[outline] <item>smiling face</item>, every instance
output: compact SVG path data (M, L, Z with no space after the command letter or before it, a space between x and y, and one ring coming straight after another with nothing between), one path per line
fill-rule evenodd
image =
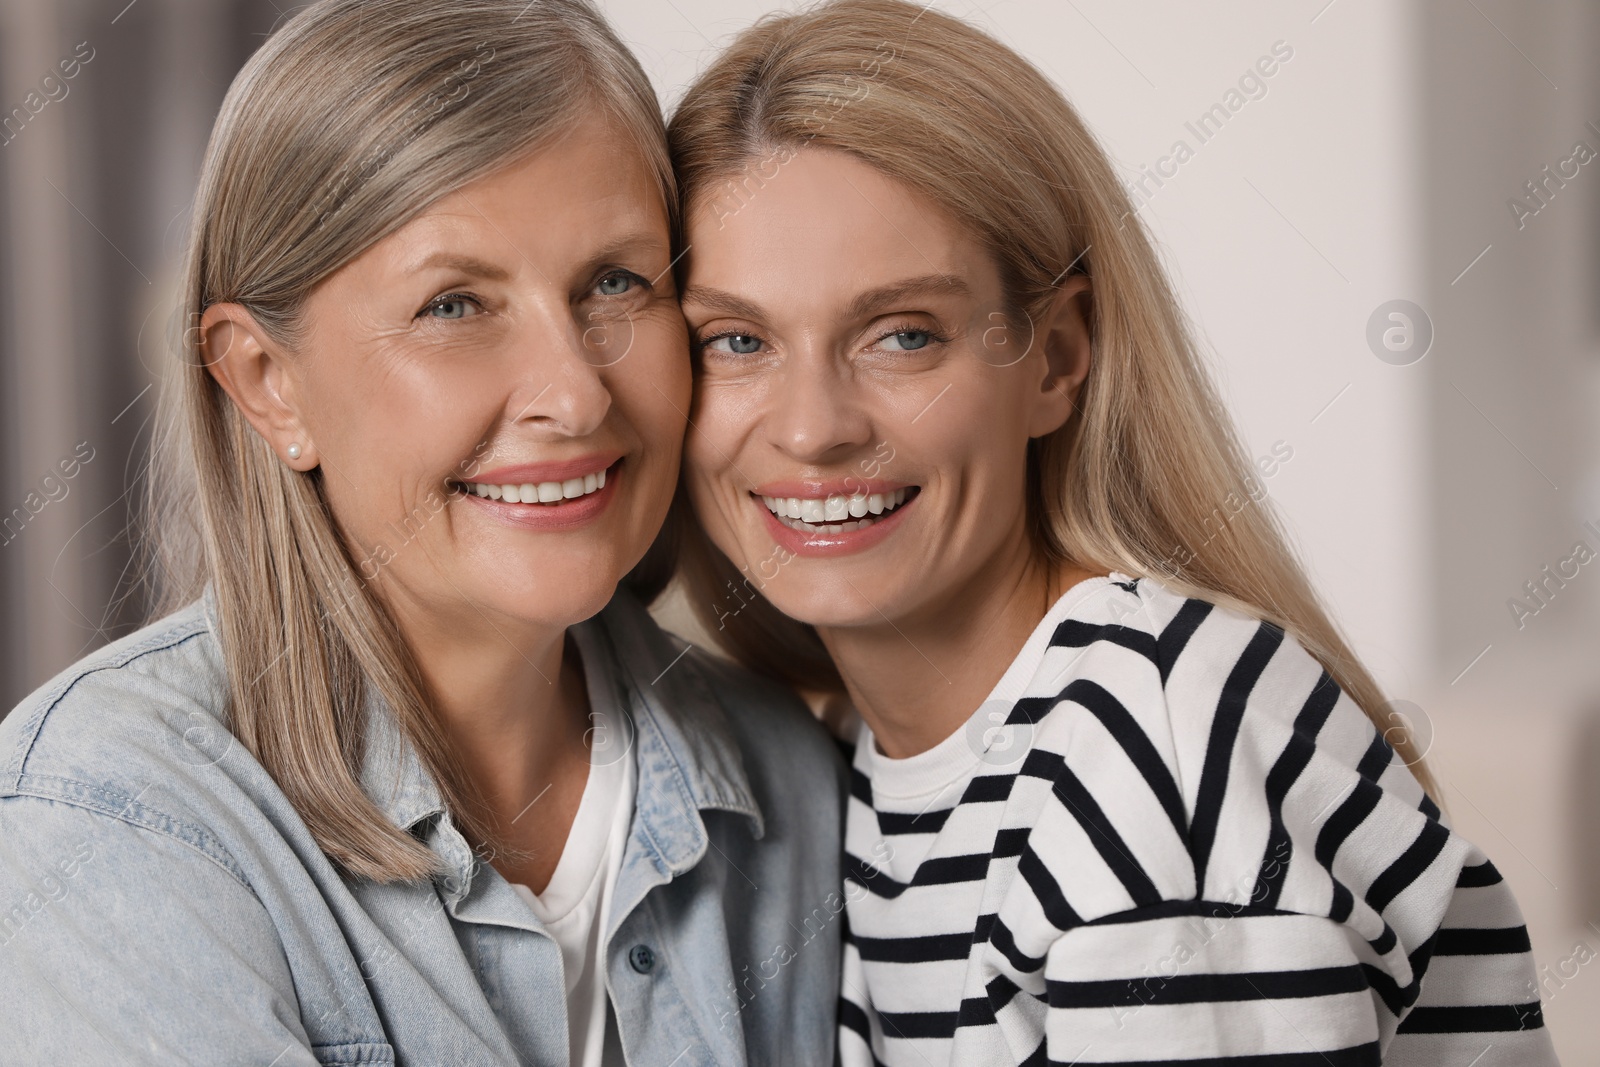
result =
M330 506L359 567L401 617L456 632L515 631L521 623L561 628L598 612L659 530L673 492L690 389L690 364L672 279L669 227L658 184L627 136L600 122L583 122L568 135L440 200L327 279L307 299L302 346L288 360L282 390L309 450L300 465L320 464Z
M823 627L874 625L957 610L967 598L1020 576L1034 558L1025 516L1026 442L1063 425L1088 362L1074 283L1063 294L1061 315L1035 330L1013 324L996 260L980 242L936 204L850 155L806 147L730 212L712 187L691 203L684 310L699 360L696 407L685 451L691 499L711 539L786 615Z

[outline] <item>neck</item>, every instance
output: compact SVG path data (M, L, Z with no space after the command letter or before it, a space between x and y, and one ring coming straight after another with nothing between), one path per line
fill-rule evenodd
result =
M589 756L585 742L588 714L587 693L579 658L569 650L565 629L436 626L402 618L400 626L433 699L433 708L458 761L486 803L489 827L507 849L490 857L493 864L509 880L523 883L540 893L554 871L587 781Z
M1070 586L1095 574L1077 566L1046 562L1024 542L983 568L956 590L903 616L864 626L819 628L819 634L842 674L849 696L886 756L902 759L929 750L961 728L991 692L1052 605Z

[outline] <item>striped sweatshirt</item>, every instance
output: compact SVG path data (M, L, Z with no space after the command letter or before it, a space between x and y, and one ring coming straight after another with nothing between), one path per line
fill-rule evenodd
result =
M1484 854L1457 835L1380 732L1307 651L1275 625L1172 591L1153 579L1114 574L1078 583L1054 605L973 719L934 749L902 761L882 756L864 725L856 741L846 835L845 942L839 1057L845 1067L1019 1064L1223 1064L1256 1067L1351 1067L1377 1064L1540 1067L1557 1062L1542 1018L1528 936L1510 889Z

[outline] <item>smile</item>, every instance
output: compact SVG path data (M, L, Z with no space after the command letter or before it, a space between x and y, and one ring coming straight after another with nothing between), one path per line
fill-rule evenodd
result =
M459 483L467 493L493 500L515 503L553 505L587 496L603 489L606 483L606 470L560 481L528 482L517 484L502 484L471 482Z
M911 486L880 493L862 494L837 494L814 498L763 496L759 498L770 512L786 527L803 533L820 534L839 534L865 529L884 519L917 494L917 487Z

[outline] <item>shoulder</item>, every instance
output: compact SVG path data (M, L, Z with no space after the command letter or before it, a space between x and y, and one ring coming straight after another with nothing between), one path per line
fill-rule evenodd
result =
M216 722L226 701L226 682L218 646L198 602L80 659L20 702L0 723L0 790L16 790L20 779L52 775L70 777L101 776L141 754L158 764L164 761L159 748L148 752L131 751L173 735L181 737L195 714Z
M1194 805L1200 805L1205 787L1233 786L1243 793L1264 793L1275 770L1281 780L1270 790L1276 795L1289 771L1303 762L1347 789L1354 780L1370 780L1411 807L1437 813L1404 762L1396 756L1383 731L1300 641L1273 623L1206 599L1182 596L1158 582L1146 578L1139 583L1168 622L1156 632L1164 704L1180 773Z
M1371 720L1303 646L1279 627L1219 603L1181 594L1152 578L1111 584L1056 629L1050 654L1058 659L1053 687L1036 679L1029 698L1044 704L1030 761L1034 772L1048 779L1064 820L1090 841L1112 842L1106 857L1126 856L1151 877L1122 879L1138 886L1133 898L1247 899L1286 822L1325 820L1360 783L1364 803L1376 789L1399 840L1437 812Z
M808 707L790 688L692 645L683 662L702 679L724 713L722 717L739 750L745 775L769 829L782 824L802 824L833 842L842 823L848 787L847 768L839 745Z
M23 700L0 723L0 806L43 800L52 803L29 806L39 819L77 822L84 811L109 832L113 822L135 825L184 841L238 876L233 860L205 826L211 821L197 811L206 792L198 779L220 773L216 765L239 748L224 725L227 685L220 650L199 601L79 660Z
M643 605L626 590L620 590L603 614L606 630L623 670L629 673L635 686L660 698L686 726L717 734L730 734L751 769L787 768L790 774L842 773L842 758L837 745L803 700L788 686L758 674L702 648L663 628Z
M1215 678L1219 686L1245 660L1247 669L1271 658L1286 641L1282 629L1206 597L1186 595L1152 577L1128 578L1114 572L1109 579L1090 580L1073 601L1066 617L1056 626L1048 641L1052 650L1092 650L1106 654L1117 648L1127 654L1119 658L1125 669L1143 668L1154 671L1164 688L1190 687ZM1289 640L1291 655L1300 648Z
M797 759L810 769L832 768L843 763L839 747L803 700L787 686L693 645L684 659L704 679L726 712L729 725L740 740L742 750L764 763L784 763Z
M1045 687L1034 692L1084 706L1104 722L1122 710L1131 715L1193 800L1207 761L1239 759L1236 773L1265 775L1277 754L1296 734L1313 744L1321 755L1381 775L1382 735L1321 664L1300 642L1277 625L1213 600L1182 594L1151 577L1105 585L1103 594L1088 599L1055 631L1050 652L1063 666L1055 672L1066 683L1055 693ZM1403 787L1406 776L1396 776L1395 785Z
M768 827L794 822L835 835L846 787L844 763L837 745L805 704L790 688L716 656L664 629L634 596L623 588L600 616L619 668L643 703L656 717L664 743L706 795L747 796L761 812L757 819Z

